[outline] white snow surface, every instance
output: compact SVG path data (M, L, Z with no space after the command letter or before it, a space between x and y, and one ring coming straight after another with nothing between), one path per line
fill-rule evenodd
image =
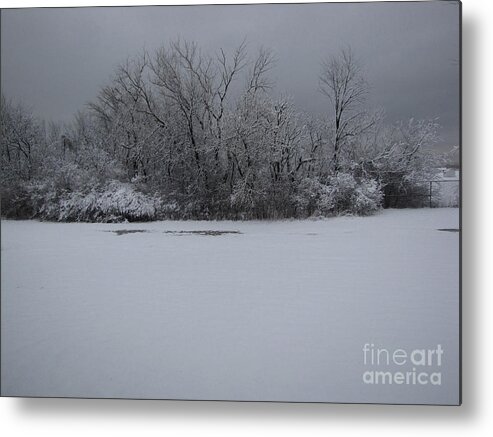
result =
M233 222L179 221L121 224L45 223L34 221L1 221L1 389L4 396L53 396L294 401L431 403L452 404L458 401L459 343L459 233L437 230L458 228L458 208L387 210L371 217L343 217L315 220ZM434 348L440 343L445 351L442 369L443 385L364 385L361 378L364 371L362 347L366 342L390 349ZM237 230L240 234L208 235L165 233L166 231ZM112 230L145 230L149 232L118 235Z

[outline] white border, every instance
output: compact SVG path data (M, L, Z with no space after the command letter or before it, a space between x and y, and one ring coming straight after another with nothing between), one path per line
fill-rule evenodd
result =
M463 407L374 406L370 405L327 405L140 401L0 399L0 432L6 436L90 436L103 435L120 437L151 434L165 436L198 435L205 437L238 436L353 436L364 437L445 435L450 436L473 436L490 435L493 428L493 285L491 278L493 235L492 199L493 187L493 140L491 131L493 66L493 2L482 0L464 0L463 9L463 129L463 239L463 320L464 342ZM180 4L209 2L161 1L42 1L0 0L0 7ZM216 4L233 2L216 0ZM239 3L256 3L245 0Z

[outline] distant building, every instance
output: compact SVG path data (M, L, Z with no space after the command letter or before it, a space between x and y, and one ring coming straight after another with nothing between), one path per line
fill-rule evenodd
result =
M444 171L443 176L446 178L453 178L457 177L457 174L458 170L454 168L446 168Z

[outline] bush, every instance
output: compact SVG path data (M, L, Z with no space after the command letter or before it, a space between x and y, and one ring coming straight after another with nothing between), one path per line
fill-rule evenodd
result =
M296 201L300 215L303 216L321 215L330 214L331 209L329 205L326 205L328 191L328 187L320 182L318 179L306 178L300 182L298 189L298 193L296 197Z
M58 191L53 183L38 182L26 184L14 200L11 200L9 211L3 211L7 217L20 218L38 218L45 220L80 222L109 222L132 221L149 221L161 218L162 212L169 212L170 205L164 205L162 201L158 196L145 194L137 190L132 184L112 181L103 186L95 187L86 192L76 191Z
M395 173L386 176L382 182L384 186L384 208L418 208L428 206L429 202L429 182L411 178L404 174Z
M101 190L96 188L87 193L82 193L78 192L70 193L60 199L58 221L116 222L128 220L129 221L143 221L156 220L159 216L161 200L158 197L146 195L141 192L137 191L133 185L113 181L105 185Z
M353 195L352 212L358 215L370 215L376 212L382 207L383 197L383 192L377 181L370 179L365 179L357 186Z
M298 202L298 206L301 211L302 215L309 216L315 215L330 216L340 214L370 215L382 207L383 194L380 186L375 180L364 178L355 179L352 175L345 173L341 173L327 179L326 183L322 183L316 179L305 179L300 184L297 198Z
M14 219L31 218L34 214L29 192L25 184L17 183L10 186L2 186L0 194L1 198L1 211L2 217L12 218Z

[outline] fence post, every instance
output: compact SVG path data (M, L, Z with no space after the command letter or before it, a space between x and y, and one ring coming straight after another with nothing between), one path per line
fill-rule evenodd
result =
M429 192L429 207L432 208L432 185L433 181L429 181L430 185Z

